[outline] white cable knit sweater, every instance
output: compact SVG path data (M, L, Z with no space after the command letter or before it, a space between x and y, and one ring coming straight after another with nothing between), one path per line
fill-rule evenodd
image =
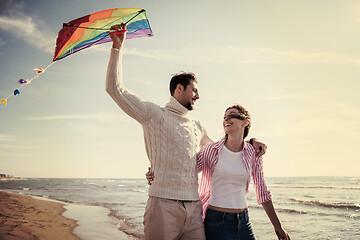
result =
M196 153L200 150L200 146L204 145L209 139L205 129L200 122L187 116L188 110L183 106L172 96L166 106L162 107L150 102L143 101L124 87L122 77L122 51L114 48L111 51L111 55L108 67L106 86L106 90L123 111L136 120L141 124L143 129L146 149L148 157L155 175L155 179L149 189L149 196L180 200L199 200L198 191L198 177L196 167Z

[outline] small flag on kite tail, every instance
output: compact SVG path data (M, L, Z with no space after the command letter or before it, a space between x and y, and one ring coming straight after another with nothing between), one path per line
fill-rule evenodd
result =
M145 10L140 8L114 8L90 14L63 24L63 28L59 31L52 63L44 68L35 68L36 75L29 80L23 79L18 80L18 82L21 86L17 88L6 98L0 100L0 105L4 104L6 107L8 98L12 96L16 96L20 94L20 89L26 85L29 84L58 60L62 59L72 54L84 49L111 41L109 33L111 26L124 23L127 31L126 39L141 37L149 37L153 35Z

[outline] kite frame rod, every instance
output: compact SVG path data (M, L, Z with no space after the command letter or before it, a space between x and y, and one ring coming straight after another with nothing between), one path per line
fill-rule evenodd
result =
M74 27L87 29L98 30L110 30L112 29L97 28L83 27L75 25L71 25L66 23L64 23L64 27ZM139 11L138 10L137 14L130 19L124 23L125 25L135 18L136 17L141 13L145 11L145 9L143 9Z

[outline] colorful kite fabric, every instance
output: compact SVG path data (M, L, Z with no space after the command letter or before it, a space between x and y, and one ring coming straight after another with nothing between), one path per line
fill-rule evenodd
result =
M58 60L66 57L76 52L94 45L97 45L111 41L109 33L111 26L123 23L125 23L127 31L126 39L149 36L153 36L153 34L144 9L138 8L118 8L114 9L110 9L94 13L77 19L63 25L63 29L59 31L54 55L52 63L45 68L35 68L34 70L36 74L32 79L19 79L18 82L21 86L17 88L6 98L0 100L0 105L4 104L5 107L8 103L7 99L12 96L20 95L20 89L30 83Z
M89 47L111 41L109 34L110 27L117 24L126 23L127 27L127 33L126 38L129 39L137 37L153 36L153 34L144 9L138 8L118 8L114 9L110 9L94 13L77 19L63 25L63 29L59 32L53 61L55 61L66 57L76 52Z

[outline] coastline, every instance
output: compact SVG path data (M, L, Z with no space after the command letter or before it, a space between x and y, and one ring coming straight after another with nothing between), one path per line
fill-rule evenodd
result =
M72 232L77 225L75 220L67 218L62 215L66 210L64 204L43 200L35 199L29 196L0 191L0 239L8 240L27 239L40 239L38 240L46 239L61 240L65 239L70 240L81 240Z
M7 177L0 176L0 180L18 180L22 179L19 177L9 177L11 176Z
M70 179L40 178L22 178L22 180L10 180L0 181L0 191L19 194L17 198L25 195L37 199L56 202L62 204L66 210L62 215L67 218L75 220L78 225L74 228L73 232L78 238L86 240L137 240L144 239L143 228L143 215L148 197L146 193L149 185L142 179L114 179L110 178L100 179L91 178L87 179L81 178ZM276 210L283 224L294 239L308 239L311 235L318 239L338 239L356 240L360 239L360 190L360 177L329 177L300 177L268 178L267 181L271 190L276 199ZM249 191L248 199L249 213L255 235L258 240L268 240L270 235L276 237L266 214L261 207L257 204L255 191ZM0 207L0 232L4 227L4 213ZM4 239L30 239L28 238L16 237ZM338 226L331 229L327 226ZM0 203L4 199L0 196Z

